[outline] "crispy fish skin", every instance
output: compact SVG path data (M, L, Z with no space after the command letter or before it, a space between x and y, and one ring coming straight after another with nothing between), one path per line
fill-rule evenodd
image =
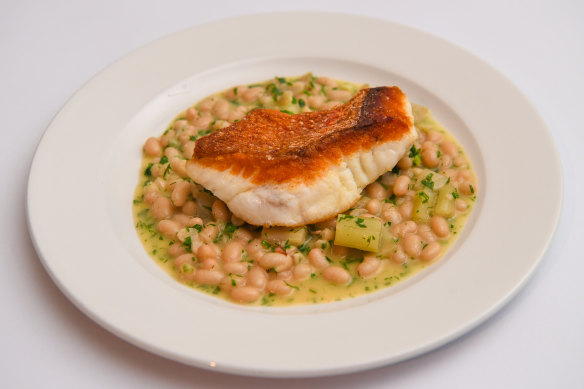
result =
M259 225L298 226L325 220L348 209L359 199L362 189L386 171L391 170L410 147L417 135L414 127L410 104L405 94L397 87L364 88L345 104L331 110L291 115L274 110L258 109L251 112L242 121L197 140L192 160L187 162L187 175L208 189L225 202L233 213L250 224Z

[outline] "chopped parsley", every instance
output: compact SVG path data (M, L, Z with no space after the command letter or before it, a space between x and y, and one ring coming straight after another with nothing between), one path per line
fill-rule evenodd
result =
M266 86L266 91L267 91L272 95L274 103L276 100L277 102L278 97L284 93L273 83L271 83Z
M170 164L168 165L167 166L163 174L163 177L166 178L166 175L170 172L171 168Z
M153 166L153 163L149 163L146 168L144 172L145 177L146 176L150 176L148 177L152 176L152 174L151 170Z
M364 219L360 217L359 216L355 222L356 223L358 227L363 228L367 228L367 227L364 223L365 219Z
M199 130L197 134L199 136L197 137L201 137L209 134L213 131L209 130Z
M395 195L395 194L392 193L390 197L384 200L385 203L391 203L395 205L397 205L397 199Z
M233 234L239 227L234 225L230 223L227 223L224 228L223 233L230 239L232 238Z
M422 201L423 204L427 203L429 200L429 196L423 191L419 192L418 191L417 195Z
M414 166L420 166L421 164L421 148L418 149L414 146L416 145L412 145L409 151L409 157L412 158Z
M285 242L283 247L281 247L285 250L289 249L291 246L289 240L285 240L287 241Z
M430 173L422 180L421 181L422 184L432 190L434 190L434 182L432 181L433 173Z
M269 242L265 240L263 240L262 239L261 244L264 248L273 252L275 251L275 246L273 245Z
M183 247L184 247L189 251L191 251L192 245L192 238L189 236L187 236L184 241L183 243Z
M311 249L309 245L309 241L307 241L305 242L299 246L298 247L299 251L303 254L307 256Z
M168 163L168 158L165 154L160 160L159 162L160 164L164 164Z
M299 290L299 287L288 283L289 282L284 281L285 284L290 287L294 289Z
M214 196L213 192L205 188L202 188L203 192L209 194L210 196Z

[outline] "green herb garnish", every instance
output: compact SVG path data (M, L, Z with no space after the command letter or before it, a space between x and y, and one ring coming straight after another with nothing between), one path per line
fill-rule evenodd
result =
M149 163L144 172L144 175L147 176L151 176L152 174L151 169L153 165L153 163Z
M429 196L423 191L419 192L418 191L417 195L422 201L423 204L428 202L429 200Z
M434 182L432 181L433 173L430 173L422 180L421 181L422 184L430 189L434 190Z
M413 164L416 166L420 166L421 164L421 148L418 149L414 146L416 145L412 145L409 151L409 157L413 159Z
M184 241L183 243L183 247L184 247L189 251L191 251L192 245L192 240L191 236L187 236Z
M299 290L299 287L288 283L289 282L284 281L285 284L290 287L294 289Z
M230 239L232 238L233 234L239 227L234 225L230 223L227 223L224 228L223 233Z

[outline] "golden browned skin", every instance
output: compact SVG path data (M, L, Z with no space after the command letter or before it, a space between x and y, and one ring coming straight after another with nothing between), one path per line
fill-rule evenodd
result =
M230 173L242 176L257 185L301 181L306 184L316 179L327 171L331 164L337 164L342 160L342 156L370 149L378 142L382 143L399 139L411 130L412 120L405 108L406 95L396 86L361 89L353 98L343 105L330 110L290 115L276 110L258 109L251 111L243 120L200 139L196 143L192 160L204 166L223 171L230 169Z

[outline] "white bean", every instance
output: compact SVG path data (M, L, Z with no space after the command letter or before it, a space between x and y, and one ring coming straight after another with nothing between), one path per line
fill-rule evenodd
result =
M185 114L186 118L189 122L193 122L194 121L198 118L198 114L197 110L193 107L191 107L187 109Z
M422 243L421 239L418 235L414 234L407 234L403 239L402 243L404 251L411 257L415 258L419 257L422 250Z
M151 209L152 214L156 220L171 218L174 212L174 208L171 200L165 197L158 197L154 202Z
M223 201L217 199L213 202L212 207L212 212L213 216L216 221L226 222L230 220L230 213L225 204Z
M285 281L278 279L274 279L276 280L271 280L267 282L266 286L266 290L271 293L274 293L280 295L288 295L294 292L294 290L291 286L287 285Z
M170 163L170 164L172 168L178 175L182 177L186 177L186 160L178 158L173 158Z
M432 260L437 257L441 250L441 247L439 242L435 241L427 244L423 249L419 258L425 261L429 261Z
M357 267L357 271L362 278L367 278L372 276L376 274L380 270L381 266L381 260L374 256L367 256Z
M327 97L331 100L335 100L340 102L348 100L351 96L351 92L347 90L335 89L328 87L329 88L325 88L325 89L327 93Z
M370 214L374 215L378 214L381 208L381 202L377 199L372 199L368 201L366 205L366 208Z
M340 266L332 265L324 269L322 273L324 278L329 281L333 283L341 285L345 285L349 283L352 279L350 273L346 270Z
M218 285L222 279L225 275L220 271L216 270L198 269L195 274L194 279L197 283L205 285Z
M442 237L446 237L449 233L449 227L447 222L443 217L436 215L434 215L430 220L430 225L432 229L432 230L437 236Z
M186 215L191 217L196 216L197 212L197 205L195 201L189 200L184 203L181 209L182 213Z
M257 300L261 295L260 291L255 288L247 286L240 286L238 287L234 287L231 291L230 295L233 300L240 302L252 302Z
M151 137L146 140L144 147L144 151L148 156L153 157L160 155L161 151L162 151L162 147L159 140L155 137Z
M246 279L248 280L246 281L247 285L252 286L261 290L265 288L268 278L266 271L261 268L257 266L255 266L247 272Z
M322 249L318 248L314 248L312 249L311 249L308 255L309 260L312 265L313 266L318 269L321 270L325 269L329 264L325 257L324 253L323 253Z
M312 271L311 266L307 264L303 263L296 265L293 270L293 275L295 280L301 281L305 280L309 278Z
M236 262L242 261L241 260L243 249L243 245L238 241L232 240L224 247L222 255L223 260L225 263Z
M228 274L243 275L248 272L248 264L241 262L231 262L223 265L223 271Z
M174 186L171 196L172 201L175 206L179 207L183 206L186 202L189 194L190 194L190 186L189 182L185 181L178 181Z
M228 116L231 108L230 103L226 100L220 99L215 102L213 106L211 111L213 115L220 119L225 120Z
M398 177L394 183L393 189L393 193L397 196L403 196L407 193L409 184L410 183L410 179L407 175L402 175Z
M200 246L199 247L197 251L197 258L201 261L205 260L206 259L215 259L219 258L218 251L215 247L208 244L204 244Z
M366 191L369 197L373 199L381 200L385 198L387 193L385 189L381 184L377 182L374 182L367 186Z
M291 257L287 255L281 253L275 252L271 252L263 255L258 261L260 266L267 270L273 268L277 272L285 271L291 268L293 261Z

